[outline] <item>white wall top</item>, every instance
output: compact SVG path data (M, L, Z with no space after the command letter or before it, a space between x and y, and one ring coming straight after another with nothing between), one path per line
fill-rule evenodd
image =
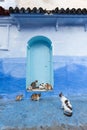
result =
M17 5L17 2L14 0L0 0L0 6L1 6L6 9L9 9L9 7L14 7L14 9Z
M31 8L36 7L38 8L41 7L45 9L49 9L47 10L52 9L53 9L57 7L62 8L66 8L64 9L69 8L87 8L87 0L54 0L56 1L52 0L0 0L0 6L1 6L7 9L11 6L13 7L18 6L19 8L24 7L26 8L29 7Z
M86 8L87 6L87 0L54 0L56 1L52 0L16 0L16 2L17 2L19 7L25 7L25 8L29 7L33 8L34 7L42 7L48 9L53 9L57 7L62 8L66 8L64 9L69 8Z

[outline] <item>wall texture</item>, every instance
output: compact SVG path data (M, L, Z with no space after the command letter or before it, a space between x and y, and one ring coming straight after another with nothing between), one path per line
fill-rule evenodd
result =
M74 1L70 0L55 0L55 3L54 0L39 0L41 1L37 0L36 1L34 0L25 0L27 1L21 0L4 0L4 2L0 2L0 6L2 6L6 8L7 10L11 5L12 7L19 6L21 8L22 7L26 7L24 8L31 7L29 8L38 7L43 7L45 9L53 9L57 7L61 8L65 8L65 9L69 7L70 8L86 8L87 6L87 0L74 0L76 1L72 0Z
M84 31L84 27L72 27L74 26L66 27L59 27L59 30L57 31L55 31L55 27L50 27L28 28L21 28L21 29L19 32L16 26L11 26L9 30L9 51L5 52L4 51L0 51L0 57L18 57L26 57L26 49L27 43L30 38L34 36L42 35L47 37L52 41L53 49L53 55L64 56L87 56L87 32ZM4 36L1 29L0 34L3 39L4 37Z
M61 91L67 95L86 95L87 93L87 36L87 32L85 32L83 27L59 27L59 28L58 32L57 30L56 32L54 27L48 27L34 28L36 29L30 28L28 29L22 28L19 32L15 26L11 26L10 28L9 35L9 51L0 51L0 93L8 98L13 97L18 93L23 93L27 96L25 89L26 85L26 49L27 43L30 38L34 36L41 35L48 37L52 42L53 48L53 60L54 80L54 91L45 93L42 94L45 96L57 96L60 91L61 93ZM0 34L3 38L3 34L0 33Z

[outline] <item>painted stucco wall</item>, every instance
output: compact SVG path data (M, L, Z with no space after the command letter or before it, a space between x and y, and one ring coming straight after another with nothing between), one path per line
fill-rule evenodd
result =
M34 36L42 35L47 37L52 41L53 49L53 55L64 56L87 56L87 33L85 30L84 32L84 27L71 27L73 26L67 27L69 26L63 27L59 27L58 31L55 30L55 27L47 27L33 28L21 28L21 29L19 32L16 26L11 26L9 30L9 51L0 51L0 57L5 57L9 58L16 57L26 57L26 49L27 43L30 38ZM0 30L0 34L3 40L4 36L4 31L2 34L2 30Z
M20 3L19 4L18 3L19 7L23 7L21 6L26 7L30 6L32 9L35 5L36 7L40 7L40 6L47 9L54 9L55 7L64 8L69 8L67 7L72 8L85 8L87 5L87 0L72 0L74 1L70 0L54 0L56 1L52 0L39 0L41 1L37 0L36 1L34 0L26 0L26 2L23 0L16 0Z
M5 9L9 9L9 7L14 7L14 9L17 5L17 2L14 0L4 0L0 2L0 6L4 7Z
M11 26L9 32L9 51L0 51L0 93L6 97L11 98L15 96L15 95L19 93L23 93L27 96L25 91L26 85L26 49L27 43L31 37L39 35L42 35L47 37L52 41L53 49L53 62L54 80L54 91L46 93L43 93L44 96L57 96L60 91L67 95L86 95L87 93L87 32L84 31L84 27L59 27L59 31L55 31L55 27L49 27L31 28L22 28L19 32L16 26ZM0 34L2 38L4 34L4 31L3 34L1 32Z
M70 8L86 8L87 6L87 0L72 0L74 1L70 0L55 0L55 3L54 0L35 0L37 1L33 0L25 0L27 1L23 0L5 0L1 2L0 1L0 6L2 6L7 9L11 6L13 7L17 6L21 8L22 7L26 7L24 8L31 7L29 8L38 7L36 8L41 7L48 9L53 9L57 7L61 8L65 8L65 9L69 7Z

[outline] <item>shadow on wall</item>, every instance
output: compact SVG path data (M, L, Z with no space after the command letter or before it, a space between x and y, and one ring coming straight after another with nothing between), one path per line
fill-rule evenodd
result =
M87 94L87 67L83 65L73 64L69 64L71 65L67 65L61 68L55 70L54 73L54 74L55 90L62 91L65 93L73 95L74 94Z
M4 61L0 60L0 94L9 94L13 93L24 92L25 90L25 78L20 78L14 77L9 73L5 73L3 67L3 62ZM9 67L9 64L8 65Z
M87 67L84 65L75 64L73 63L74 64L70 64L63 66L65 67L61 67L56 69L54 67L54 90L51 92L43 92L43 95L46 96L57 96L60 91L61 91L67 95L67 94L74 95L82 95L87 94ZM18 93L22 93L21 92L25 94L26 82L26 77L22 77L20 76L19 78L11 75L8 71L8 73L6 73L3 67L3 60L0 60L0 94L5 94L9 95L14 94L12 95L16 94L15 95ZM19 63L16 63L16 66L15 71L17 71L18 73ZM9 63L7 64L6 62L7 69L9 65ZM22 65L26 63L21 63ZM21 71L24 71L22 68ZM23 67L25 67L24 65Z

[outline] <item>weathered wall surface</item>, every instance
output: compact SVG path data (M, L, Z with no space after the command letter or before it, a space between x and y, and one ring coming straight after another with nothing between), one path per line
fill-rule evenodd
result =
M44 93L45 96L54 96L58 94L61 91L69 95L83 95L87 94L87 32L85 32L83 27L59 27L59 28L58 32L57 30L56 32L54 27L43 27L36 29L31 29L33 28L26 29L22 28L19 32L15 26L11 26L10 28L9 35L9 51L0 51L0 93L6 93L8 96L10 92L11 93L13 94L9 96L11 96L15 95L17 93L21 93L21 92L25 93L26 81L26 49L27 43L30 38L34 36L42 35L47 37L52 41L53 49L53 55L54 55L53 59L54 79L54 91L51 93ZM3 38L3 34L0 34Z
M47 9L54 9L55 7L64 8L69 8L67 7L74 8L86 8L87 2L87 0L74 0L76 1L72 0L74 1L70 0L54 0L56 1L52 0L39 0L41 1L37 0L36 1L34 0L26 0L26 2L23 0L17 0L19 3L19 7L28 7L28 6L32 8L36 6L36 7L40 7L40 6Z
M5 52L6 51L0 51L0 57L10 58L15 57L26 57L26 51L27 43L29 39L35 36L42 35L47 37L52 41L53 49L53 55L64 56L87 56L87 32L84 31L84 27L59 27L59 30L57 31L55 31L55 27L47 27L33 28L21 28L21 29L19 32L16 26L11 26L9 32L9 51ZM4 31L3 34L1 29L0 32L1 32L0 34L2 38L3 39L4 37ZM3 41L2 40L2 45L3 43Z
M10 6L14 6L13 7L17 6L21 8L22 7L26 7L24 8L31 7L29 8L38 7L42 7L48 9L53 9L57 7L61 8L65 8L65 9L69 7L70 8L86 8L87 6L87 0L72 0L74 1L70 0L54 0L56 1L52 0L25 0L27 1L21 0L5 0L4 2L0 2L0 6L2 6L8 9Z

